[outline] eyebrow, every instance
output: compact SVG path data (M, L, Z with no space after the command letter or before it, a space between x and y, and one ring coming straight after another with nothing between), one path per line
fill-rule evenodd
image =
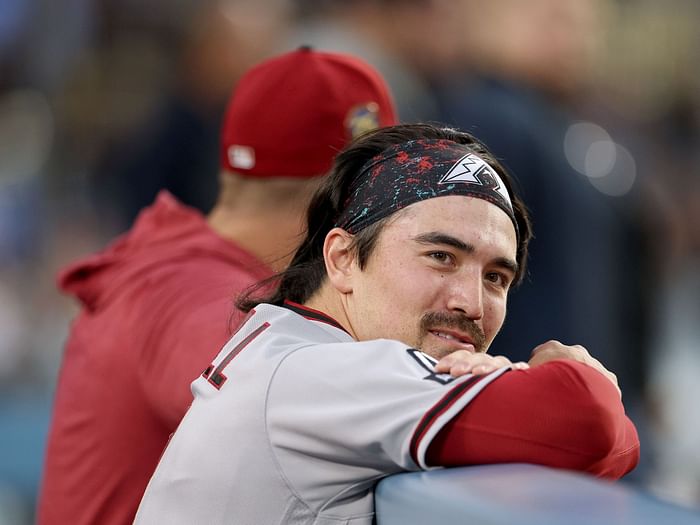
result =
M471 244L465 242L451 235L436 231L419 234L412 239L419 244L428 245L440 244L452 247L462 252L470 254L475 252L475 247ZM518 265L516 261L506 257L498 257L493 262L498 266L508 270L517 275L518 269Z

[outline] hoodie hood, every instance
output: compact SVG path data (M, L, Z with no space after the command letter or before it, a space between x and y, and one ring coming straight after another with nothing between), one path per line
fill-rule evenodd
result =
M217 235L208 225L204 216L198 210L182 205L167 191L161 191L153 204L140 213L130 231L118 238L104 250L74 262L58 274L58 286L64 293L75 296L88 311L96 311L106 304L126 286L143 280L149 270L165 261L171 261L204 255L225 260L232 264L245 268L260 279L270 276L271 270L251 254L243 250L234 243Z

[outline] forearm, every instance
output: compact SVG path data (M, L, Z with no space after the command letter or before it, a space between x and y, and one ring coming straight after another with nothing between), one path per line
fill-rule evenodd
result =
M601 476L618 478L633 468L638 461L639 445L636 430L625 414L617 391L610 381L597 371L586 365L572 361L559 360L526 370L513 371L505 374L486 388L455 418L443 428L433 441L428 451L428 464L452 466L461 465L512 462L525 462L589 472Z

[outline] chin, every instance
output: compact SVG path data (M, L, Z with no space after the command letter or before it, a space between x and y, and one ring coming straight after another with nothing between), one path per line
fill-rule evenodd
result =
M458 348L437 346L436 347L426 346L421 349L421 351L430 356L438 360L458 350Z

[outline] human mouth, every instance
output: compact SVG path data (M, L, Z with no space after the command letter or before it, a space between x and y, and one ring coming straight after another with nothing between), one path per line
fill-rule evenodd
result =
M441 346L451 350L459 350L464 349L476 353L485 351L485 336L483 330L477 322L461 314L445 312L428 312L422 316L420 324L420 331L423 337L430 335L432 339L439 341Z
M460 348L475 353L476 349L474 343L467 335L449 331L439 330L429 330L430 334L444 341L452 342Z

